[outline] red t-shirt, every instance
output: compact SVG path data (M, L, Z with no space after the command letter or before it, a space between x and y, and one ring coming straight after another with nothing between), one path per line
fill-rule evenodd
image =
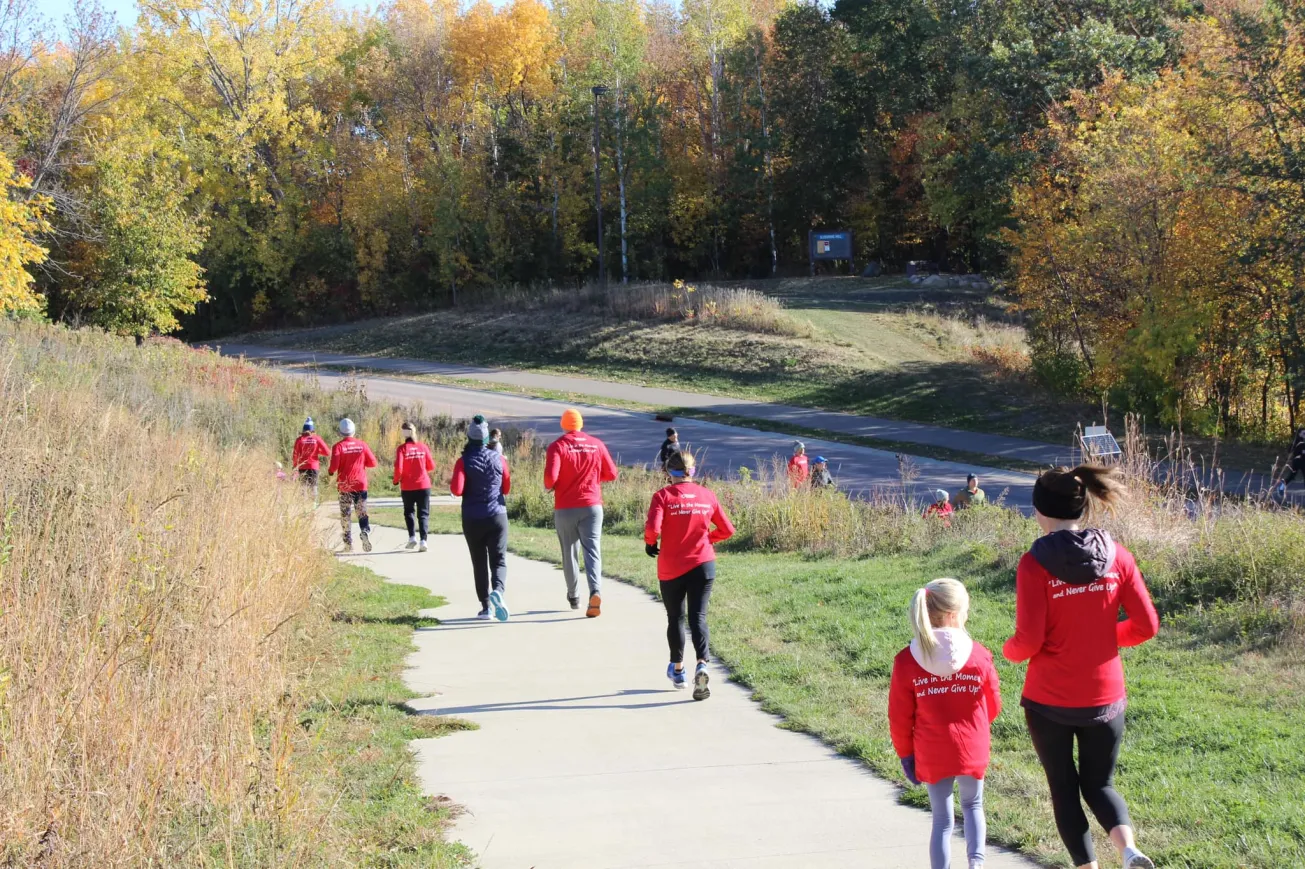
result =
M1022 696L1039 704L1063 707L1094 707L1112 704L1126 697L1124 671L1118 648L1138 645L1157 635L1159 624L1158 616L1132 554L1116 543L1115 562L1100 579L1076 586L1053 577L1030 552L1022 557L1017 568L1016 632L1003 646L1004 657L1014 662L1030 661ZM1121 605L1128 618L1118 621Z
M581 431L566 433L547 447L544 481L544 488L554 492L555 509L568 509L602 504L601 483L616 481L618 473L616 466L605 445L598 439Z
M788 463L788 472L791 484L797 486L803 484L809 478L809 461L806 454L792 456Z
M414 441L410 442L405 441L397 447L394 465L393 482L400 486L401 491L413 491L432 488L429 473L436 469L428 447L423 443Z
M720 506L717 498L711 490L692 482L678 482L667 486L655 493L650 504L644 532L645 542L652 545L661 537L660 553L657 562L658 578L663 581L674 579L715 558L714 545L734 535L734 527Z
M320 466L320 457L330 457L330 448L324 440L315 433L309 432L301 435L294 443L292 455L292 469L297 470L318 470Z
M935 783L947 777L962 775L983 778L990 759L990 724L1001 712L999 681L990 651L976 642L964 667L952 676L938 676L930 673L917 662L909 647L898 653L894 660L890 688L888 712L892 742L899 757L915 756L916 772L921 781Z
M364 442L353 437L346 437L334 445L332 449L328 474L338 474L337 487L339 492L344 493L363 491L368 490L367 470L377 466L377 461L371 450Z

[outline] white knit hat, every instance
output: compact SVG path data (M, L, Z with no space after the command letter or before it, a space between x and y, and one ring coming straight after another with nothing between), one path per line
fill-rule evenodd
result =
M339 424L339 431L345 436L352 436L355 432L356 428L354 422L350 419L346 417L341 420Z

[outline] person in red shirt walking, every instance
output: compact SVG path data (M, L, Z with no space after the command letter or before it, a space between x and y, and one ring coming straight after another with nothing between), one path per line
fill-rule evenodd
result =
M369 537L370 527L367 509L368 485L367 470L377 466L377 460L367 444L354 437L355 425L349 418L343 418L338 426L343 438L333 446L327 475L337 475L337 484L344 550L352 552L351 512L356 507L363 550L369 553L372 548Z
M311 491L316 502L318 487L318 481L321 458L330 458L330 448L322 438L316 434L314 420L309 416L304 423L301 434L294 443L292 453L292 468L298 472L299 480L304 489Z
M926 784L934 822L929 847L931 869L950 869L950 842L954 826L953 789L959 784L969 869L983 866L986 846L986 818L983 807L984 778L990 758L990 727L1001 711L1000 685L990 651L972 640L965 630L970 599L962 582L945 577L932 581L913 595L910 612L914 640L895 657L891 679L888 712L891 738L905 775L912 784Z
M793 447L793 456L788 460L787 471L790 484L793 488L800 488L807 482L810 472L808 458L805 453L805 444L800 441L795 441Z
M707 622L707 608L716 574L714 545L731 537L735 530L712 491L691 481L695 462L691 453L683 450L669 454L665 468L672 482L653 495L644 530L647 555L657 558L657 570L661 595L667 614L667 638L671 657L666 673L675 689L686 688L686 674L684 670L684 618L686 597L688 604L688 616L697 662L695 671L693 699L700 701L710 697L708 669L709 632Z
M585 572L590 596L586 616L593 619L601 613L601 536L603 517L601 483L616 481L618 473L615 463L602 441L583 432L583 417L577 409L569 408L561 416L561 426L565 434L547 447L544 481L544 488L553 492L555 503L555 525L561 548L563 570L567 587L567 597L572 609L579 609L578 577L580 552L583 548Z
M406 549L411 550L418 546L417 531L420 531L420 552L427 552L431 483L430 474L436 467L427 445L416 440L417 431L413 423L405 421L400 428L405 440L397 447L394 464L393 483L399 486L403 505L405 522L409 536Z
M934 491L935 501L927 506L923 512L923 518L938 517L945 527L950 528L951 517L955 511L950 501L950 497L946 490L939 489Z
M1077 868L1097 869L1089 823L1080 802L1080 795L1109 835L1127 869L1153 869L1154 863L1137 849L1127 807L1112 783L1123 735L1127 691L1119 648L1140 645L1158 633L1159 619L1133 556L1101 529L1080 527L1087 510L1110 509L1126 492L1116 469L1082 464L1071 470L1045 471L1035 483L1032 500L1041 536L1017 566L1016 630L1002 650L1010 662L1030 662L1021 701L1029 733L1047 777L1059 833ZM1127 619L1118 620L1121 606Z

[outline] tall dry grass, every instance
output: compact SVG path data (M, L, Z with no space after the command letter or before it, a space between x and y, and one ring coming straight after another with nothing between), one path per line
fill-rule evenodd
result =
M180 346L135 346L101 334L0 322L0 843L0 865L19 867L349 865L350 843L332 818L339 795L299 772L311 738L301 726L304 637L320 633L329 616L319 590L331 564L315 545L308 506L295 487L277 481L273 458L306 412L354 412L359 395L323 395L308 386ZM357 415L373 422L390 414L367 405Z

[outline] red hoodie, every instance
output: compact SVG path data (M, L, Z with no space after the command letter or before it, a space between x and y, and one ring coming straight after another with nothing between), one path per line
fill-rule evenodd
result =
M934 783L948 777L962 775L983 778L990 759L990 729L1001 710L1000 686L991 653L979 643L973 643L971 651L962 664L958 661L947 667L932 666L927 670L917 659L909 646L895 657L892 671L888 712L892 742L899 757L915 756L917 777L923 782ZM954 635L968 641L964 631L955 629Z
M428 447L424 443L413 441L406 441L397 447L394 464L393 483L400 486L401 491L415 491L432 488L429 473L436 469Z
M661 537L657 566L659 580L664 581L680 577L700 565L716 559L713 545L730 538L735 530L712 490L688 481L670 484L653 495L644 530L645 543L654 544Z
M616 481L618 473L616 466L605 445L598 439L581 431L566 433L547 447L544 481L544 488L554 492L556 510L602 505L601 483Z
M295 440L292 455L292 469L297 470L318 470L320 466L320 457L330 457L330 449L326 442L314 432L306 432Z
M1014 662L1030 661L1022 696L1040 705L1075 708L1107 706L1125 698L1126 690L1119 648L1136 646L1157 635L1159 619L1132 554L1096 529L1080 532L1062 531L1040 538L1017 565L1016 632L1003 646L1004 657ZM1118 617L1121 605L1127 617L1121 622ZM1056 569L1054 576L1044 564Z
M805 483L809 476L809 458L804 454L792 456L788 463L788 473L791 484L796 487Z
M366 491L368 487L367 470L377 466L377 461L371 450L364 442L353 437L346 437L334 445L332 449L328 474L338 474L337 487L339 492L346 493Z

